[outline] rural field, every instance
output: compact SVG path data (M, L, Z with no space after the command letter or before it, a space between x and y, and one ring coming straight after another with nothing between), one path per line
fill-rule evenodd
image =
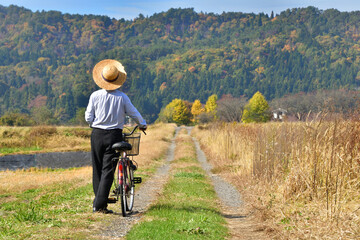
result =
M0 172L0 239L96 239L95 234L102 222L106 221L106 217L99 214L93 214L91 205L93 198L91 173L93 172L91 167L68 169L37 169L33 168L25 170L9 171ZM85 128L47 127L23 128L16 128L2 127L0 131L2 152L14 152L23 153L47 151L89 150L90 130ZM142 136L140 148L141 153L136 159L139 165L138 175L145 179L153 173L155 168L160 165L169 145L169 141L174 133L174 125L170 124L151 125L147 132L147 136Z
M284 239L360 239L360 123L358 119L350 120L335 119L326 121L326 116L319 116L317 120L306 122L293 122L256 124L222 123L196 127L192 132L199 140L211 163L215 166L216 172L235 184L243 195L245 201L275 238Z
M217 123L196 126L191 131L191 136L196 138L199 142L213 168L211 174L218 175L232 183L240 191L247 213L237 223L253 228L256 220L256 232L263 231L262 239L358 239L360 235L360 186L359 182L360 166L360 121L354 120L330 119L319 115L318 119L306 122L273 122L261 124ZM175 124L156 124L149 127L146 136L142 135L140 155L135 158L140 167L136 174L146 181L156 174L156 169L164 163L168 150L173 141L176 146L168 175L164 178L165 184L162 190L156 194L156 199L146 211L140 214L141 218L127 234L125 239L157 239L172 235L174 239L217 239L239 239L234 235L219 206L220 202L211 182L197 160L194 144L184 127L180 129L174 141ZM115 215L111 216L91 213L92 198L91 167L66 169L34 169L0 172L0 239L99 239L99 232L103 231L110 222L123 217ZM0 128L1 154L55 151L89 150L89 128L43 127L41 128ZM246 223L251 215L252 223ZM256 239L256 234L251 238L240 239Z
M243 239L360 240L360 0L326 1L245 1L170 1L158 0L124 1L108 0L48 1L2 0L0 4L0 239L87 239L135 239ZM92 169L90 142L97 144L96 156L103 156L103 144L115 137L111 128L121 128L137 122L141 137L140 154L131 158L136 164L126 168L121 161L108 199L107 193L117 159L106 164L94 160ZM97 138L89 126L105 128ZM107 200L110 212L102 207ZM140 131L147 126L147 136ZM94 203L94 188L98 197ZM120 143L119 148L131 146ZM130 204L123 203L129 197Z

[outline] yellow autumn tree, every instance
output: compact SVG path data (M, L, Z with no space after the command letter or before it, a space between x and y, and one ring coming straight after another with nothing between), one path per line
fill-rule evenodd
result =
M192 105L191 109L191 113L193 116L193 118L195 122L197 121L197 117L206 110L203 108L201 103L200 100L197 99L197 101L196 99Z
M210 96L207 101L205 105L205 111L210 114L215 118L216 117L217 109L217 100L218 98L216 94L214 94Z
M253 96L249 101L249 102L245 107L243 114L242 120L244 123L257 122L266 122L270 120L269 107L268 103L263 95L258 91Z
M184 101L180 99L175 99L167 105L161 112L159 116L159 120L161 121L172 122L179 124L188 124L190 121L190 112Z

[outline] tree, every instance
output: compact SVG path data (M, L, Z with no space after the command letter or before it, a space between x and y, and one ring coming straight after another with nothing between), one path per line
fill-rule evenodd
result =
M159 115L159 121L168 122L173 122L179 124L186 124L190 122L190 112L184 101L180 99L175 99L166 106Z
M334 112L344 114L349 114L353 112L357 107L360 98L360 94L356 91L352 91L340 89L341 90L323 90L314 92L306 93L301 92L296 94L288 95L282 98L277 99L273 100L270 104L272 109L282 108L287 110L287 115L289 116L296 117L299 121L305 120L313 114L316 114L322 111L330 112Z
M270 116L269 107L268 103L263 95L258 91L253 96L249 101L249 102L245 107L243 115L242 120L244 123L257 122L266 122L270 120Z
M242 118L244 108L246 104L246 99L243 97L239 98L235 98L230 95L231 96L224 96L220 99L218 103L217 114L218 118L222 121L229 122L240 122Z
M190 113L184 102L181 99L174 108L173 121L178 124L186 124L190 122Z
M33 108L31 112L32 117L37 125L51 125L56 124L58 123L54 116L53 112L45 106L41 107Z
M84 126L88 125L84 118L85 114L86 108L80 108L76 110L76 114L75 116L72 120L73 124L75 124L79 125Z
M205 109L203 108L201 103L200 100L196 99L192 105L191 109L191 113L193 116L195 122L196 122L199 115L205 111Z
M0 118L0 125L7 126L30 126L34 124L34 123L28 114L17 112L19 111L14 111L16 112L8 112L1 117Z
M216 94L214 94L210 96L207 101L205 105L205 110L206 112L211 114L212 116L213 114L214 119L215 119L217 111L217 100L218 98Z
M192 101L199 98L204 104L209 95L216 93L219 97L225 94L232 94L235 98L245 94L250 97L258 90L269 100L282 97L287 94L311 92L320 89L358 89L360 81L360 61L358 55L358 41L360 16L358 12L342 12L332 9L322 11L313 7L288 9L279 14L271 12L271 18L263 14L233 12L223 13L219 15L196 12L192 9L173 9L147 17L141 14L135 20L113 19L104 16L63 14L55 11L33 13L29 10L13 6L1 7L0 18L1 43L0 48L0 114L18 109L22 112L28 112L31 104L38 95L47 97L46 105L60 123L65 124L76 117L76 109L86 107L89 96L97 87L91 79L91 70L95 63L105 58L121 59L130 81L126 81L121 90L128 94L145 119L151 123L163 107L175 98ZM202 119L212 121L210 113L203 113ZM303 106L308 108L309 98ZM215 116L219 117L220 105Z

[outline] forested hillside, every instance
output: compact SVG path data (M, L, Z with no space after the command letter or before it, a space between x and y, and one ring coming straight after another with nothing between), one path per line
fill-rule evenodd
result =
M148 121L154 121L161 108L176 98L192 101L199 98L203 103L212 94L222 95L227 94L237 97L244 95L249 97L259 90L268 100L284 96L289 93L308 92L320 89L333 89L344 88L357 90L360 84L360 12L340 12L333 9L323 11L313 7L287 10L276 16L263 14L249 14L237 12L218 14L197 13L192 9L173 9L147 17L142 15L131 21L122 19L118 20L104 16L63 14L56 11L44 12L35 12L15 6L5 7L0 6L0 116L10 111L33 113L45 108L61 123L65 123L82 113L91 92L97 88L91 77L92 68L99 61L105 58L113 58L122 62L128 74L128 79L123 88L136 106Z

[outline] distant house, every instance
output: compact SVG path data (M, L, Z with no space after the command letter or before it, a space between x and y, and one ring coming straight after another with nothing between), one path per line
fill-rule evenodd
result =
M287 112L287 110L280 108L277 109L272 111L273 116L273 120L278 121L283 121L285 119Z

